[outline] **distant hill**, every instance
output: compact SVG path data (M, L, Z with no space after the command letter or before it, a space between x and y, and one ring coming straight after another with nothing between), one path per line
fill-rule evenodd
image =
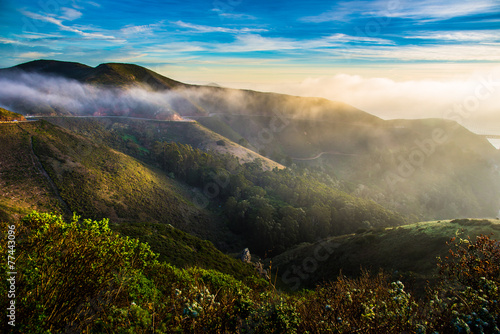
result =
M459 237L463 239L470 237L473 242L478 235L489 235L493 239L500 239L500 220L468 219L458 219L442 221L421 222L395 228L379 229L363 229L354 234L326 239L315 243L300 245L283 253L272 259L272 263L284 288L293 290L313 287L320 283L328 281L341 274L351 277L357 277L363 269L374 272L382 270L391 275L394 280L400 279L410 283L417 289L423 288L427 282L436 279L437 271L436 261L437 257L445 258L450 248L447 244L453 237Z
M12 112L3 108L0 108L0 122L4 122L21 121L26 121L26 118L22 115L21 114Z
M19 70L27 72L35 72L77 80L84 83L99 84L115 86L139 83L148 84L151 88L162 89L173 88L179 86L187 86L184 84L165 77L138 65L131 64L109 63L100 65L94 68L80 63L49 60L36 60L0 70L0 75L10 72L15 72Z

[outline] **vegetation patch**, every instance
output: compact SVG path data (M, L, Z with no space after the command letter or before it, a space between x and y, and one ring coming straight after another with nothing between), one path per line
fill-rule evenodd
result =
M365 272L358 278L352 279L341 275L338 279L301 292L292 294L278 291L273 285L248 281L244 283L230 275L193 266L182 268L160 261L149 245L111 231L107 219L96 221L75 216L67 222L59 215L33 212L16 223L0 222L0 228L5 232L13 223L16 237L16 331L20 333L50 333L90 331L94 333L208 333L233 333L240 332L263 333L323 333L327 332L350 333L356 332L369 333L497 333L500 322L499 290L500 278L500 247L498 242L486 236L470 239L455 238L450 244L449 256L439 261L439 282L429 288L426 297L415 299L402 281L394 281L385 273L373 274ZM7 296L8 284L0 284L0 295ZM7 263L2 263L3 281L6 282ZM0 244L0 251L5 254L9 246L4 242ZM7 309L7 298L1 298L1 308ZM4 330L12 329L5 321L1 323Z

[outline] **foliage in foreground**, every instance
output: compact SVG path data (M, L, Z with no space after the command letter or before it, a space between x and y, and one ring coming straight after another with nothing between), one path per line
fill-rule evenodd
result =
M16 328L10 327L3 321L5 328L21 333L78 333L84 331L95 333L401 333L498 333L500 318L499 296L500 272L500 245L484 235L474 241L461 239L452 242L450 256L439 261L441 284L433 289L429 288L429 297L419 301L409 293L402 282L390 282L383 273L373 276L366 272L356 279L342 277L318 287L313 291L290 294L276 291L272 285L256 281L244 284L231 276L212 270L205 270L195 267L183 269L159 261L148 245L120 235L109 229L107 220L95 221L75 217L67 223L59 216L34 212L15 225L16 235ZM6 309L8 284L5 278L0 286L2 309ZM7 254L8 248L5 237L1 244L1 254ZM8 231L8 224L1 223L2 231ZM2 261L3 273L7 272L6 262Z

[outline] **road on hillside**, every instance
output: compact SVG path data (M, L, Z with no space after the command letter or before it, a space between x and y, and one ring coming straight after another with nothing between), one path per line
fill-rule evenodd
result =
M308 161L317 159L326 154L333 155L338 155L353 156L357 156L360 154L353 154L345 153L334 151L325 151L327 152L322 152L318 154L315 156L307 158L300 158L292 157L293 160Z

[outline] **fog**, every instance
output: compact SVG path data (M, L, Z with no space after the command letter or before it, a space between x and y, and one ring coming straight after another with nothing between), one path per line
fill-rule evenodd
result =
M176 114L172 108L174 104L182 103L182 98L178 93L169 91L159 92L152 91L144 87L136 86L124 88L115 88L84 84L74 80L34 73L18 73L7 75L0 78L0 106L19 112L29 112L31 107L38 111L42 108L50 108L60 111L66 111L73 115L88 116L108 115L125 116L132 116L138 113L147 115L149 117L164 119L174 117Z
M425 118L445 118L454 120L474 131L500 133L500 119L500 67L487 72L478 73L466 78L461 78L396 81L392 79L380 77L374 77L370 78L357 75L343 74L326 77L310 77L299 83L286 83L278 85L258 85L257 88L300 96L315 96L348 103L360 109L385 119L391 119L404 118L408 119Z
M315 96L350 104L357 108L385 119L406 118L445 118L457 121L471 130L480 133L500 134L500 115L500 68L464 79L444 80L417 80L397 81L387 78L368 78L357 75L341 74L329 77L308 78L297 84L284 84L279 86L261 85L256 88L300 96ZM0 76L0 106L22 113L64 113L76 115L117 115L143 117L162 119L177 119L182 116L204 113L217 112L217 107L225 108L237 113L252 105L253 101L246 101L251 97L241 91L230 89L204 88L158 91L153 91L145 86L135 86L124 88L106 88L63 78L32 73L17 72Z

